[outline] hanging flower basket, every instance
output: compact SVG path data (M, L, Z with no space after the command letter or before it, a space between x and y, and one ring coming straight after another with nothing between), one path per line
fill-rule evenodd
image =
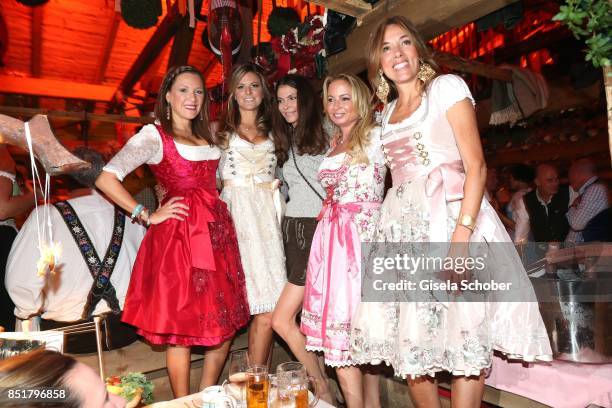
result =
M275 58L271 58L266 52L260 52L258 64L263 66L269 72L273 72L269 76L271 81L275 81L288 73L297 73L304 76L321 78L324 74L326 69L323 39L325 32L325 26L324 17L317 15L306 17L304 22L288 30L282 36L273 36L270 43Z
M162 15L162 9L161 0L121 0L121 12L123 20L130 26L137 29L147 29L156 25L158 21L158 17Z

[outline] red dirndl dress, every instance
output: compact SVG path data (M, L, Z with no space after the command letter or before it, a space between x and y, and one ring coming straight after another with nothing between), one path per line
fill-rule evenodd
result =
M236 331L247 324L249 317L249 309L246 294L245 283L234 226L225 203L220 200L216 188L216 172L219 160L188 161L178 154L173 138L158 127L163 146L163 159L159 164L150 166L165 193L164 202L172 197L183 197L182 202L189 206L188 215L184 221L170 219L149 228L141 244L134 266L121 320L136 327L138 333L151 343L189 346L196 345L209 346L219 344L233 337Z

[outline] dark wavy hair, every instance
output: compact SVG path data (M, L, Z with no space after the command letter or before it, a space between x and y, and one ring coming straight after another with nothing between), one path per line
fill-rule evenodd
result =
M173 134L172 119L171 109L166 99L166 95L170 90L174 84L178 76L185 73L189 73L197 75L202 81L204 92L204 98L200 113L197 117L191 120L192 133L195 137L205 140L212 145L216 144L214 136L211 133L209 123L208 100L204 78L201 72L197 68L188 65L171 68L167 73L162 82L155 107L155 114L156 118L160 123L164 131L168 134ZM170 110L170 118L167 117Z
M272 126L274 137L275 151L280 166L288 160L288 150L292 142L298 154L317 155L325 153L328 146L328 138L323 129L322 122L322 111L321 99L316 93L311 83L303 76L290 74L279 80L276 85L277 93L280 86L288 86L297 90L297 103L298 119L295 128L286 122L278 108L273 110L272 119Z
M237 131L241 121L241 116L239 108L235 98L235 92L243 77L248 73L254 73L258 78L261 84L263 93L262 101L258 108L256 123L258 131L266 136L271 129L270 117L272 109L272 96L266 78L257 66L251 63L237 65L233 68L229 83L229 90L227 111L224 114L220 124L220 130L217 135L219 143L222 147L226 147L231 133Z

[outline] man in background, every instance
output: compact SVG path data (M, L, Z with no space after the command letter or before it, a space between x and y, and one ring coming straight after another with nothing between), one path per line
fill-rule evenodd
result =
M566 215L568 210L569 194L568 186L560 187L558 170L553 165L545 163L537 166L535 180L535 189L523 196L523 200L519 204L517 210L520 214L518 218L523 225L516 227L523 235L516 237L518 242L524 242L528 240L536 242L563 242L567 235L569 227Z
M573 191L570 195L570 207L567 213L567 219L569 224L570 230L566 238L566 242L571 243L579 243L584 242L583 231L589 222L602 211L606 210L609 206L607 186L598 179L596 167L593 161L588 158L582 158L573 162L568 172L568 179Z
M36 214L32 213L17 236L11 250L6 266L6 287L14 303L18 326L21 321L28 320L36 330L36 317L40 317L40 330L54 329L90 321L92 315L106 315L105 324L107 337L115 348L132 343L136 338L133 329L119 321L137 251L146 229L142 226L134 223L95 190L94 183L104 164L102 156L93 150L79 148L73 154L92 164L91 168L71 174L81 187L71 191L71 199L57 203L49 209L54 241L61 244L62 253L55 273L43 278L37 276L36 262L39 257ZM67 336L68 344L64 351L74 353L95 351L95 337L89 333L85 335ZM42 207L38 209L40 220L46 208Z

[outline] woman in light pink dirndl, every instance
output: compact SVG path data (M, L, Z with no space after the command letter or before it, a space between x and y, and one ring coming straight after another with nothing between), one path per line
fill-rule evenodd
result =
M307 269L301 329L306 336L306 350L323 352L326 365L335 367L348 407L357 407L368 406L380 406L378 391L378 376L370 374L364 376L351 357L349 350L349 341L352 316L361 296L361 244L370 240L375 227L383 194L386 170L379 142L379 128L375 127L369 103L370 97L369 91L362 81L350 74L327 78L324 84L324 102L328 116L337 129L333 145L319 168L319 178L327 193L314 236Z
M450 243L450 255L457 259L454 248L478 247L488 258L486 271L498 282L512 282L513 292L490 294L482 301L465 301L468 294L451 289L449 296L398 302L362 303L353 317L351 351L354 360L363 363L385 362L393 366L396 375L407 378L414 406L440 407L435 373L445 371L451 374L452 406L479 407L484 389L484 370L490 367L494 350L528 361L551 360L551 349L532 286L506 231L491 205L483 197L486 169L473 106L474 101L465 82L456 75L436 75L435 64L422 40L411 23L400 15L382 21L372 38L369 72L374 87L383 102L391 101L383 112L381 142L393 180L393 186L387 193L373 240L384 243L387 248L396 243ZM458 277L450 267L447 273L428 272L427 278L433 281L448 275L450 282ZM364 279L367 283L371 275L367 269Z

